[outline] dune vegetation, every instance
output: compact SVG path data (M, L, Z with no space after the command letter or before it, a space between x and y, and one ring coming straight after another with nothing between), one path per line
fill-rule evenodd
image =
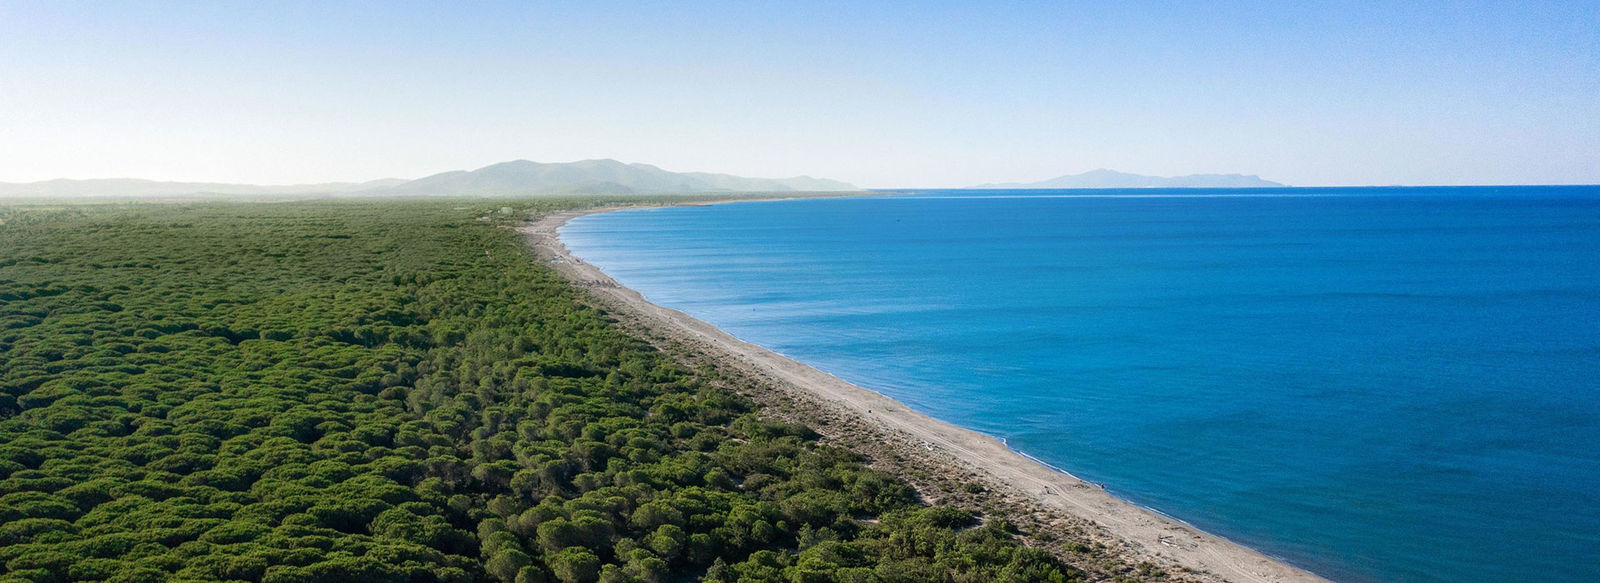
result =
M0 581L501 581L505 582L746 581L1071 581L1082 575L1045 552L1024 546L1005 521L923 504L906 482L864 466L860 455L820 443L809 428L764 417L760 408L624 331L548 268L531 259L507 224L529 213L593 204L598 200L482 201L370 201L14 206L0 211Z

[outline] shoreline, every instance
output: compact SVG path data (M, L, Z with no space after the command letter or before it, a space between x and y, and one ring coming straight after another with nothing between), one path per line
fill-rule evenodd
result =
M1041 519L1045 530L1069 532L1071 537L1086 537L1106 546L1125 564L1148 563L1194 580L1245 583L1330 583L1324 578L1161 513L1115 497L1099 485L1087 482L1010 447L1003 440L929 417L885 395L858 386L767 349L741 340L685 313L651 303L636 291L622 286L598 268L573 255L559 239L558 228L575 217L602 212L673 205L633 205L566 211L537 216L516 229L541 261L654 340L677 344L697 353L717 369L730 368L735 375L779 392L777 401L803 410L800 414L822 434L846 433L844 440L881 446L895 458L911 457L916 463L904 466L966 475L1028 509L1067 520ZM716 204L720 201L694 201L691 205Z

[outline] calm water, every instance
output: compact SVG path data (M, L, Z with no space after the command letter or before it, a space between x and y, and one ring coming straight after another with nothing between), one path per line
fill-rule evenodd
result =
M1251 192L1308 196L1084 197L1072 192L920 192L904 196L752 203L617 212L583 217L564 227L564 240L577 253L651 299L958 425L1002 437L1015 447L1135 501L1342 581L1600 581L1600 188L1506 188L1502 189L1307 189Z

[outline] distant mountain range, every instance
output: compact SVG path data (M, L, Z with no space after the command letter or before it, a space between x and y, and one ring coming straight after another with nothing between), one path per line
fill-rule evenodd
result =
M855 191L860 189L847 183L804 176L782 179L749 178L723 174L670 172L648 164L632 164L607 159L562 163L541 163L524 160L501 163L470 171L446 172L414 180L386 179L357 183L332 183L289 185L250 185L217 183L165 182L137 179L54 180L29 183L0 183L0 197L149 196L189 196L212 195L252 196L294 195L365 196L481 196L591 194L665 194L719 192L792 192Z
M93 179L83 180L57 179L30 183L0 183L0 196L21 197L127 196L231 195L236 196L282 195L346 194L372 191L398 185L408 181L400 179L385 179L359 183L330 183L287 185L256 185L190 182L170 182L139 179Z
M1255 175L1227 174L1200 174L1172 177L1150 176L1126 173L1105 169L1099 169L1079 174L1062 176L1038 182L1028 183L996 183L969 187L976 189L1014 189L1137 188L1229 188L1282 187L1287 185L1262 179Z

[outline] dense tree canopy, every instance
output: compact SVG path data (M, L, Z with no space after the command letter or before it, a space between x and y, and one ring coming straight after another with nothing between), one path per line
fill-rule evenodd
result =
M1067 581L1077 577L1048 554L1022 546L1002 521L983 522L961 510L923 506L906 483L867 468L853 453L819 444L808 428L764 419L754 406L625 333L522 250L497 202L369 201L278 204L195 204L0 208L0 580L45 582L107 580L607 582L712 581Z

